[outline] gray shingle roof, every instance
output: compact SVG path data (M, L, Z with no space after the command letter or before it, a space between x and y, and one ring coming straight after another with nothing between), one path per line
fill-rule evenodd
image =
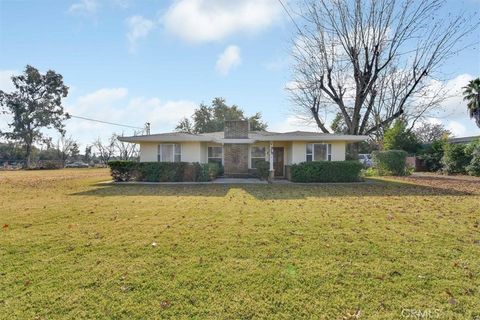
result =
M338 134L329 134L317 132L300 131L284 132L284 133L264 131L250 131L248 139L225 139L223 130L218 132L215 132L199 134L193 134L177 132L164 133L140 136L120 137L119 140L127 142L137 143L142 142L179 142L196 141L205 142L228 143L253 143L257 141L344 141L348 142L363 141L367 139L367 136L344 135Z

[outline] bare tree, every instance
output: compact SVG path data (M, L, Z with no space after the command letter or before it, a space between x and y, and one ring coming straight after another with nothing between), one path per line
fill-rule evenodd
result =
M99 138L93 142L92 146L97 150L97 153L98 157L103 165L107 165L108 161L114 156L115 152L115 145L116 137L117 136L113 135L108 139L109 140L105 143Z
M427 144L436 141L438 141L452 134L451 131L447 130L443 124L439 123L435 123L423 122L413 129L413 132L418 140L423 143Z
M67 159L72 156L74 156L79 153L78 152L78 144L72 137L68 137L68 139L65 135L61 135L58 139L57 141L56 148L58 156L58 159L62 162L62 166L64 167Z
M460 50L461 39L478 26L478 20L471 20L465 16L448 16L442 19L439 13L443 0L355 0L349 1L327 0L306 0L301 12L302 23L294 42L292 54L294 61L292 82L287 87L296 106L294 110L298 116L309 122L314 122L322 132L329 133L327 121L340 113L346 133L356 135L381 134L395 119L404 118L412 128L416 121L431 114L448 95L441 81L437 80L439 66Z
M122 135L118 135L114 134L111 139L114 139L114 145L120 160L133 160L137 158L138 158L139 152L138 144L125 142L119 140L118 137L123 137L123 132ZM135 136L138 132L134 134Z

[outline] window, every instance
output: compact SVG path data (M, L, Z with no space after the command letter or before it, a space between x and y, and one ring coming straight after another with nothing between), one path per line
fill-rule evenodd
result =
M310 144L306 144L306 160L307 162L316 161L331 161L331 144L321 143L314 143Z
M222 156L223 148L220 146L211 146L213 147L208 147L208 163L217 163L220 165L222 165Z
M265 161L266 149L266 147L254 146L252 146L251 149L251 168L256 168L256 163L259 161Z
M158 158L157 158L159 162L181 162L181 145L179 144L162 144L158 145Z

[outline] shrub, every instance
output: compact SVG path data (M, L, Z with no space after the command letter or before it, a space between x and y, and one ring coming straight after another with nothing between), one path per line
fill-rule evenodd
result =
M471 157L471 159L470 163L466 168L466 170L469 175L476 176L480 176L480 140L476 140L478 141L474 141L467 146L466 151L466 152L470 153Z
M402 150L389 150L385 151L377 151L373 152L373 161L377 171L378 175L382 176L385 175L403 176L408 173L407 168L406 160L407 152Z
M111 170L111 174L113 179L118 182L123 182L131 180L135 168L137 164L136 162L130 161L111 161L107 164L110 166Z
M140 162L140 163L132 161L111 161L107 164L111 167L111 174L114 180L120 182L130 181L132 180L150 182L179 182L210 181L219 175L219 166L216 164L205 164L178 162L174 163L160 162Z
M415 134L407 129L407 123L403 120L397 120L392 127L386 130L384 136L384 146L385 150L404 150L411 154L416 153L420 148L420 143L417 138Z
M39 169L44 169L48 170L59 169L62 167L60 163L56 161L44 161L46 162L42 162L42 163L39 167Z
M372 167L368 168L362 170L362 175L365 177L369 177L378 176L378 173L376 169Z
M315 161L313 162L305 162L298 164L291 165L291 177L293 182L354 182L360 180L360 173L363 165L357 161Z
M446 140L437 140L430 145L426 147L426 148L420 156L419 154L419 159L423 160L425 165L426 169L431 172L436 172L442 170L442 157L443 159L445 145L447 144Z
M201 165L198 163L193 163L189 165L188 165L184 168L182 181L186 182L190 182L197 181L198 176L201 169Z
M262 160L260 160L255 163L256 165L256 167L255 176L261 179L266 180L267 180L269 176L269 172L270 164L268 161Z
M159 180L161 167L155 162L141 162L143 163L138 163L135 169L135 180L139 181L152 182L158 182Z
M461 174L466 173L466 168L470 163L472 159L472 155L466 152L466 145L460 144L446 144L444 155L442 159L443 171L448 174Z
M202 182L210 181L218 177L221 171L221 166L216 163L207 163L205 164L200 164L200 165L197 177L197 181Z
M216 163L207 163L209 164L204 164L208 166L208 169L209 181L214 179L218 177L221 174L223 174L223 167L220 165Z

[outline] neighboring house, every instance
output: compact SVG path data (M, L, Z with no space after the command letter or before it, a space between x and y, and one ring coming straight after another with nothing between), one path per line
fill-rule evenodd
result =
M257 161L265 160L270 162L270 177L286 177L288 166L307 161L345 161L346 144L366 140L368 136L343 135L298 131L282 133L259 131L250 131L248 121L225 121L225 132L218 132L199 134L192 134L176 132L126 137L118 137L122 141L140 144L140 162L197 162L202 163L215 162L223 165L225 176L236 177L248 176L255 170Z
M468 137L450 138L448 140L449 143L456 144L467 144L475 140L476 140L480 139L480 136L468 136Z

